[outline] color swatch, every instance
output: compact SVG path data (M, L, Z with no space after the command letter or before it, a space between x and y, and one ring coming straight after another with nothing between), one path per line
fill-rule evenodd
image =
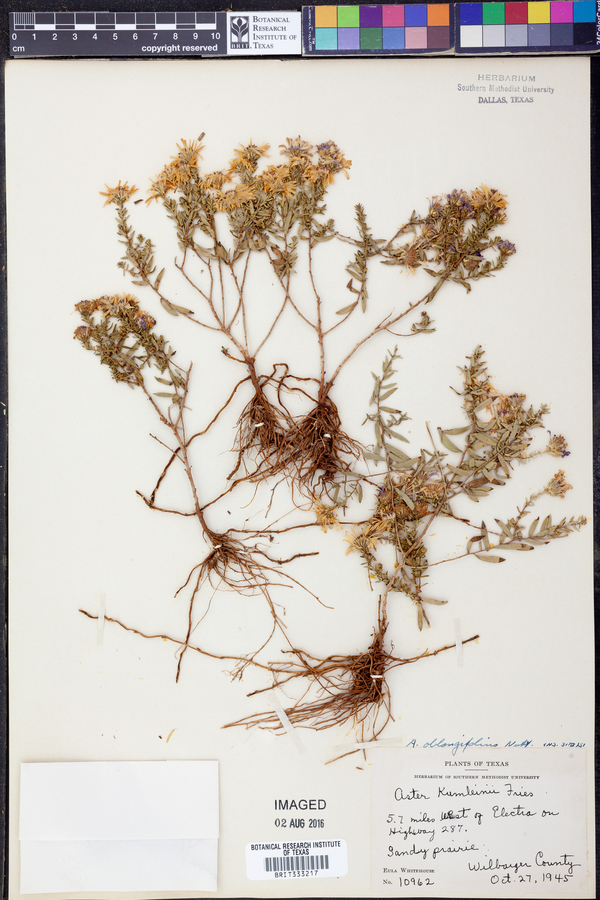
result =
M413 53L449 51L453 44L453 4L410 3L412 4L305 7L305 13L310 10L310 38L303 43L310 45L310 51L320 55L369 54L392 54L403 51Z
M345 5L309 6L303 8L303 54L308 55L359 55L471 54L497 52L600 52L600 0L492 0L492 2L418 3L379 5Z
M457 51L528 48L537 50L568 49L575 47L586 47L594 49L597 37L595 0L548 0L533 2L511 2L502 2L459 3L458 20Z

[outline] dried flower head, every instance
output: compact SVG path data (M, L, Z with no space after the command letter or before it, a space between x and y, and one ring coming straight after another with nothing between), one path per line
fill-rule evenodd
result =
M543 493L547 493L548 495L564 499L566 492L572 488L572 486L566 482L565 474L563 470L559 470L553 477L544 490Z
M84 343L88 343L90 338L92 334L92 330L89 326L85 326L81 325L83 326L78 326L75 330L73 337L80 340Z
M266 152L269 148L269 144L256 145L251 141L249 144L234 150L234 156L230 163L230 172L239 172L241 167L251 173L255 172L260 158L266 156Z
M471 201L475 210L481 209L493 214L497 214L508 206L505 196L494 188L489 188L487 185L483 184L473 191Z
M526 394L514 393L510 395L499 395L497 401L492 407L499 419L503 420L507 423L514 421L523 408L523 404L526 399Z
M292 160L310 160L313 149L313 145L299 137L295 138L286 138L286 144L280 144L281 154L288 157Z
M516 254L516 249L515 245L508 241L504 240L498 243L497 248L504 256L508 256Z
M117 186L113 188L108 187L108 185L104 186L108 189L104 192L100 192L101 196L106 196L105 206L111 203L118 205L121 205L128 201L130 198L137 190L136 186L129 187L128 183L121 184L120 179Z
M148 313L140 310L136 315L137 322L140 328L145 331L153 328L157 321Z
M176 156L172 157L173 163L178 166L182 165L196 167L200 152L204 146L198 142L193 140L188 143L185 139L182 139L181 144L177 144L178 152Z
M359 554L368 554L377 547L378 537L371 528L369 523L364 527L356 526L346 533L344 539L349 545L346 551L346 555L352 552L356 552Z
M325 504L320 501L316 501L313 506L313 510L317 520L324 532L331 528L341 529L342 527L337 517L336 511L337 507L333 505L329 505Z
M563 458L570 455L570 452L566 449L568 444L565 438L561 435L551 435L550 431L548 432L551 436L547 447L547 451L550 455Z

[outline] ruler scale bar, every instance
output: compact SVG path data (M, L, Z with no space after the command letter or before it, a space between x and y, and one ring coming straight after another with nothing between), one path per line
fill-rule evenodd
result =
M10 14L11 52L14 57L44 57L61 56L74 57L139 56L226 56L228 52L227 41L227 13L214 11L148 12L39 12Z
M14 13L14 30L33 25L37 30L57 30L63 28L89 29L107 27L112 27L118 30L131 30L148 27L163 29L190 27L216 27L218 13L201 13L140 13L136 14L78 13L72 14L60 13L52 14Z

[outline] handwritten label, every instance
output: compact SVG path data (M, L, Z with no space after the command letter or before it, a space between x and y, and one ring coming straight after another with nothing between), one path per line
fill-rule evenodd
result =
M372 860L373 891L395 895L401 890L411 896L518 897L593 896L588 880L586 836L586 758L584 749L549 750L529 747L523 750L467 749L458 756L449 749L380 749L373 757Z

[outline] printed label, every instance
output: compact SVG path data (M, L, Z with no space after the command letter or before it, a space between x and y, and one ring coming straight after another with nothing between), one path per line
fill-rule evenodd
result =
M269 842L259 842L246 844L246 869L247 877L252 880L264 880L339 877L347 874L348 869L346 840L283 841L276 840Z
M258 12L228 12L227 55L299 55L301 51L301 13L288 11L262 11Z

